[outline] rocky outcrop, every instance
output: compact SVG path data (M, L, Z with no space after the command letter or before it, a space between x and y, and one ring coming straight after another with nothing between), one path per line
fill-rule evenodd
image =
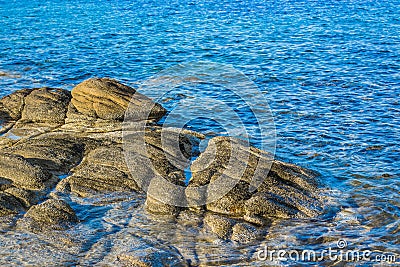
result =
M15 121L20 119L25 104L25 100L23 99L32 91L28 89L24 89L15 92L7 96L3 97L0 101L0 120L7 120L5 121L13 120Z
M11 195L5 192L0 192L0 216L13 215L17 214L23 211L24 209L22 205L23 204L18 201L18 199Z
M4 193L11 195L17 199L22 205L24 209L28 209L32 206L38 203L43 196L43 193L32 190L28 190L16 187L11 187L5 190L4 189Z
M35 122L54 123L63 124L66 116L67 108L71 99L71 93L67 90L51 88L38 88L36 89L25 89L17 91L5 97L0 100L0 119L7 121L17 121L21 119L25 122Z
M130 197L139 199L137 205L142 207L146 214L163 215L184 224L181 214L196 217L196 226L219 238L244 243L263 238L272 222L277 219L312 217L319 214L321 205L318 195L318 174L306 169L274 159L269 153L250 146L237 139L226 137L212 137L203 153L196 150L203 135L185 130L162 127L155 123L167 113L164 108L132 88L108 78L94 78L80 83L70 92L60 89L44 88L18 91L0 100L0 119L6 126L1 129L0 146L0 216L16 217L18 227L39 232L46 229L64 230L76 224L81 225L73 209L72 199L89 199L123 192ZM186 262L179 252L170 247L130 235L137 243L126 245L121 235L114 236L123 240L107 245L109 261L124 266L187 266ZM114 233L118 223L113 224L109 233ZM142 127L134 127L139 120ZM125 125L124 119L128 119L130 124ZM191 178L187 177L190 168Z

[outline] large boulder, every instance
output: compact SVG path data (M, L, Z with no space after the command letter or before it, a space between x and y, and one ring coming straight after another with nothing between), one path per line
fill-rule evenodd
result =
M139 93L134 89L120 83L115 80L106 78L91 78L77 85L72 91L72 103L76 110L83 114L91 117L109 120L123 120L127 109L130 103L134 104L134 109L138 111L143 110L147 110L150 106L151 112L145 117L137 116L141 120L158 120L165 115L166 111L162 106L154 102L147 97Z

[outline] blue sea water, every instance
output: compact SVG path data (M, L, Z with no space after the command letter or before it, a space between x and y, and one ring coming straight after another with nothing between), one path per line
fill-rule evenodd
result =
M379 252L399 253L400 237L400 172L399 168L400 152L400 0L368 1L283 1L190 1L186 0L160 1L105 1L50 1L23 0L19 1L0 1L0 97L19 89L47 86L69 89L89 77L111 77L133 86L177 64L196 61L211 61L231 65L249 77L258 87L267 100L275 121L277 138L276 155L297 164L314 169L321 173L325 184L342 214L335 219L307 222L287 221L271 233L269 243L280 246L295 244L297 248L316 248L324 242L345 238L352 247L372 249ZM242 255L220 256L223 265L234 265Z

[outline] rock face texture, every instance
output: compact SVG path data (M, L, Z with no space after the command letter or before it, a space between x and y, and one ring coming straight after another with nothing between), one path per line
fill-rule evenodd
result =
M82 227L80 214L72 208L80 205L78 199L102 198L106 194L126 194L139 198L145 214L166 215L176 218L187 216L196 217L196 227L201 227L222 239L246 243L263 237L272 221L278 219L300 218L317 216L322 208L317 193L318 189L317 174L309 170L274 159L272 155L230 137L215 137L209 140L207 148L201 153L197 150L203 135L185 130L162 127L156 123L167 113L163 107L130 87L108 78L93 78L78 84L71 92L61 89L44 88L18 91L0 100L0 121L2 125L0 133L0 215L17 220L17 225L30 231L65 230L75 227ZM173 248L137 237L130 233L125 233L137 242L129 247L123 242L113 242L113 246L98 242L97 246L106 246L109 260L122 266L189 266L181 254ZM138 122L144 122L144 128L133 128L123 133L124 121L127 117L132 125ZM110 227L113 234L119 222ZM159 201L161 195L170 202ZM115 234L115 238L124 239L121 235ZM190 169L191 177L186 177ZM125 113L129 106L131 112Z
M107 147L99 147L89 152L80 165L72 169L72 175L62 180L57 186L57 190L69 193L73 192L81 196L87 196L98 192L111 191L138 191L139 189L126 166L121 148L117 146L111 146Z
M12 154L6 153L2 153L0 156L0 177L7 179L12 181L12 184L21 188L31 190L44 190L46 186L45 182L51 178L51 174L47 172L42 168L40 166L34 165L27 161L24 157Z
M64 136L48 136L45 135L34 138L27 139L3 150L10 153L24 157L30 163L41 167L50 172L65 174L80 162L83 156L84 144L82 141L76 140L69 140L62 137Z
M10 95L6 96L0 100L0 118L4 120L19 120L21 117L22 111L24 107L25 103L24 98L32 91L28 89L23 89L25 90L20 90Z
M50 122L63 124L65 119L68 105L71 99L71 93L68 91L60 89L46 88L42 88L31 91L31 93L24 98L24 107L22 111L22 120L32 122Z

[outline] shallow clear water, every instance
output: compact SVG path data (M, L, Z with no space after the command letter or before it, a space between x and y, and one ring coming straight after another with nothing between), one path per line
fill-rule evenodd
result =
M230 64L248 76L263 92L273 113L277 132L276 156L321 172L334 208L327 210L325 216L316 220L278 222L271 228L267 239L244 247L197 234L197 228L149 220L149 215L129 216L125 224L113 228L108 226L137 205L136 200L124 200L108 211L101 207L98 214L107 214L112 222L97 221L95 210L85 217L87 206L76 204L80 216L86 221L75 231L81 234L91 228L90 237L82 237L86 243L78 251L45 253L43 257L56 261L68 254L72 262L84 259L88 246L105 235L119 231L128 231L147 234L179 248L183 254L195 263L233 265L243 266L242 258L254 265L263 265L254 256L247 256L266 244L276 248L321 249L334 245L339 238L346 239L350 248L367 248L380 252L399 253L400 235L400 173L398 166L400 155L400 13L398 0L376 1L221 1L214 3L203 1L55 1L25 1L0 1L0 95L5 95L17 89L48 86L70 89L83 80L95 76L108 76L134 86L162 70L183 62L205 60ZM29 258L27 250L31 245L32 237L25 233L9 232L1 237L3 263L15 259L15 251L26 251L21 260ZM39 254L48 249L43 241L35 247ZM219 126L210 124L209 132L220 132ZM198 251L196 256L190 255L190 246ZM70 200L77 203L84 200Z

